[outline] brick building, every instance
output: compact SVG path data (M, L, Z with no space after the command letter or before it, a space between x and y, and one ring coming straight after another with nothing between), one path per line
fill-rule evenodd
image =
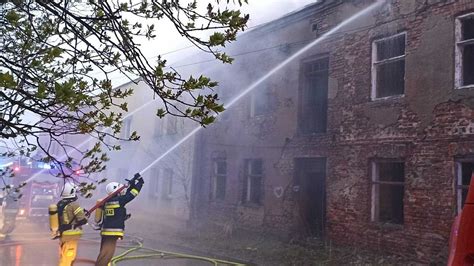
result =
M228 227L236 224L258 230L266 229L292 235L311 235L331 240L336 243L355 245L408 256L421 262L445 262L451 223L462 205L474 163L474 2L461 0L416 1L390 0L326 37L325 33L354 14L375 2L366 0L343 1L335 0L318 2L241 35L237 43L229 48L229 53L236 55L234 65L217 68L207 73L222 83L222 100L229 102L275 66L318 37L323 36L323 40L267 79L225 112L216 124L201 132L196 138L191 217L197 221L208 220Z

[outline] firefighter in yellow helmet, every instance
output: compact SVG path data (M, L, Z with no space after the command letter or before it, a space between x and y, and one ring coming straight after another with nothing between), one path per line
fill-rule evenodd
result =
M102 212L102 217L97 218L101 221L95 221L101 225L101 241L100 252L96 261L96 266L107 266L114 254L117 242L117 240L124 237L125 220L131 216L126 213L125 205L135 198L139 193L144 183L143 179L138 173L129 181L129 185L125 193L122 191L105 202L105 204L98 211ZM117 182L111 182L106 187L106 191L109 195L112 194L124 185Z
M57 231L52 227L53 235L60 238L60 255L59 266L71 266L75 259L77 252L77 243L82 234L82 230L81 226L87 223L87 219L84 210L77 202L77 197L76 192L77 188L73 183L66 182L63 190L61 194L61 199L57 204L57 213L59 224ZM54 211L52 214L50 208L50 215L54 215Z

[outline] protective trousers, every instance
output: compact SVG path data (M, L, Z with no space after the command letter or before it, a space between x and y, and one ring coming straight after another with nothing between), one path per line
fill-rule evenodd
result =
M121 237L118 236L102 236L101 239L100 253L99 253L95 266L107 266L113 257L116 247L117 240Z
M71 266L74 261L76 257L77 251L77 245L78 239L68 239L66 240L61 240L60 245L60 255L59 266Z

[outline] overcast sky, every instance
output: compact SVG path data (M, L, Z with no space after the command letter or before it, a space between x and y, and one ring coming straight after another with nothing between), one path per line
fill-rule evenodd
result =
M248 0L249 4L244 4L241 9L242 13L251 15L248 25L250 28L270 21L278 18L288 13L301 8L308 4L316 2L318 0ZM144 42L144 50L147 56L155 56L159 53L163 54L178 49L182 47L186 47L190 45L189 41L181 37L172 27L171 23L164 23L160 25L157 31L157 37L152 46L146 45L150 42ZM205 3L212 2L202 0L201 3Z
M164 19L155 25L157 38L151 41L144 39L136 39L141 45L142 52L152 62L157 55L164 55L164 58L170 63L177 61L198 50L186 39L180 36L174 28L172 24ZM276 19L290 12L300 9L309 4L316 2L318 0L248 0L249 4L244 4L241 9L242 13L251 15L248 26L250 28L257 26ZM128 82L128 79L118 73L114 73L112 77L113 86L119 86L124 83ZM210 0L201 0L197 2L204 5L214 1Z

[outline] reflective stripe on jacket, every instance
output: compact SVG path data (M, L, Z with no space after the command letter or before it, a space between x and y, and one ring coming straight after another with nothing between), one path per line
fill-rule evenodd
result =
M101 235L118 236L122 237L124 235L125 223L127 216L125 205L135 198L139 193L141 189L143 183L139 183L129 187L124 195L120 195L113 197L106 202L102 208L103 210L103 221L102 226Z
M82 227L80 226L86 218L83 208L79 206L75 199L63 199L57 203L58 209L60 228L61 234L65 236L78 236L82 235Z

